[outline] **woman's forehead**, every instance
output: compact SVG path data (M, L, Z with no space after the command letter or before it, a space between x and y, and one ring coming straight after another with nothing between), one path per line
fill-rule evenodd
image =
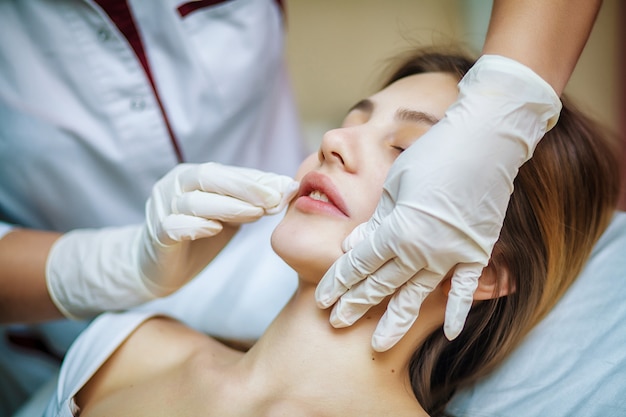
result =
M420 111L427 111L436 115L441 118L446 109L457 99L458 95L457 80L454 75L442 72L431 72L411 75L398 80L368 98L372 103L372 112L376 109L388 108L392 111L394 107L405 107L409 109Z

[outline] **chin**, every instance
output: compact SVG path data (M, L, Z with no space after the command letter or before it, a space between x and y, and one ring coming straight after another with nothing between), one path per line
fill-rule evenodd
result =
M276 254L288 264L293 269L297 272L301 280L308 282L317 283L334 262L337 259L343 254L339 243L326 240L313 230L311 233L306 233L300 228L293 230L288 223L281 222L275 229L271 237L271 245Z

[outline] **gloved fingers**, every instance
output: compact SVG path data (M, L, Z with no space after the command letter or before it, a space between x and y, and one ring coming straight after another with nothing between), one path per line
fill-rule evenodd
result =
M449 340L453 340L459 335L463 328L468 314L472 305L474 294L478 285L478 280L482 273L484 266L479 263L471 263L467 264L459 264L455 269L451 282L451 286L446 307L444 327L444 333Z
M243 223L256 220L264 215L264 209L233 197L196 190L185 193L172 201L172 212L175 214L185 214L191 216L195 216L225 222Z
M356 284L366 278L371 271L375 271L387 261L381 258L371 247L368 241L362 243L340 257L325 274L320 281L316 289L316 295L317 305L321 308L327 308L333 304L348 290ZM365 246L363 252L369 251L373 256L358 257L361 255L357 251L361 246Z
M344 285L340 279L336 279L337 272L339 269L339 263L345 262L349 262L347 259L348 254L344 254L333 264L325 274L317 285L315 293L316 303L319 308L327 308L337 301L338 298L349 289Z
M283 210L295 196L299 188L299 182L288 176L253 169L234 167L236 171L240 171L261 185L269 188L279 193L280 199L277 205L271 206L262 206L266 209L266 214L275 214Z
M339 258L331 267L322 278L316 289L316 300L319 308L326 308L335 303L347 290L379 269L391 259L396 258L396 254L393 249L394 242L387 237L399 234L393 231L398 227L391 213L380 225L375 232L369 234L367 238ZM417 265L406 277L411 276L422 267ZM398 265L404 264L406 260L398 260ZM411 262L416 263L416 259L410 259ZM400 279L407 279L404 274Z
M384 314L378 324L372 338L372 347L375 351L382 352L389 350L407 333L419 315L419 311L423 302L442 279L442 275L434 272L423 269L406 282L393 296L390 301Z
M364 315L370 307L378 304L386 297L392 294L408 280L413 274L406 264L402 263L398 258L394 258L386 263L381 267L362 281L355 285L342 295L335 305L332 312L330 320L331 324L335 327L346 327L351 325Z
M267 182L263 181L264 185L274 188L276 190L281 194L281 198L277 206L269 208L266 208L265 213L271 215L276 214L282 211L297 194L300 184L296 181L289 177L280 175L272 175Z
M281 190L275 189L275 183L271 183L268 178L278 175L247 168L230 166L213 163L204 163L206 164L194 165L178 174L178 179L181 193L199 190L233 197L259 207L266 209L278 206L282 199Z
M158 236L160 241L165 244L170 244L187 240L194 240L213 236L221 232L223 225L218 221L206 219L199 217L182 214L170 214L162 221L162 233L166 235L171 241L165 242L166 239L161 239L162 236Z

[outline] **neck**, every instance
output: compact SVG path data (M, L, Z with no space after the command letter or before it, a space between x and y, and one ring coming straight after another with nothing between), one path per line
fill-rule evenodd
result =
M342 329L334 329L329 323L330 310L321 310L316 306L314 297L315 287L309 284L301 283L293 297L262 337L248 353L242 362L249 373L249 378L259 378L268 393L286 393L295 398L319 399L310 402L325 410L316 410L324 415L389 415L400 416L403 412L414 416L423 411L413 395L408 372L408 363L413 352L433 330L441 324L444 311L430 312L422 310L418 320L408 335L389 351L382 353L373 352L370 342L373 332L387 304L374 307L360 320L352 326ZM397 407L398 412L390 413L390 407Z

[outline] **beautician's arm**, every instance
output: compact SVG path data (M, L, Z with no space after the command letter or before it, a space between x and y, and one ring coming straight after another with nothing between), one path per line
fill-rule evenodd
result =
M331 267L318 286L316 296L319 307L324 308L334 305L330 320L335 327L350 326L372 306L394 294L372 338L372 347L378 351L388 350L401 339L417 317L422 302L451 269L455 269L447 304L444 331L449 340L457 337L464 325L482 269L487 264L500 231L516 175L520 166L531 157L537 143L556 121L560 110L560 94L568 80L587 40L601 4L600 0L496 0L494 4L483 55L459 84L459 100L448 109L445 117L402 154L393 165L385 182L385 192L372 218L353 232L344 243L345 254Z
M62 315L71 318L89 318L103 311L124 309L176 291L205 267L229 241L236 231L236 226L282 210L297 190L297 183L290 177L245 168L206 163L204 164L179 164L155 184L146 205L146 219L143 224L97 229L79 229L63 234L21 229L14 229L0 240L0 322L32 322L58 318Z
M51 299L46 286L45 275L45 266L47 257L52 245L61 235L60 233L22 229L13 229L0 240L0 322L27 322L56 319L63 317Z
M486 39L482 53L500 55L513 59L527 66L548 82L559 95L562 93L586 44L603 0L494 0L493 7Z

